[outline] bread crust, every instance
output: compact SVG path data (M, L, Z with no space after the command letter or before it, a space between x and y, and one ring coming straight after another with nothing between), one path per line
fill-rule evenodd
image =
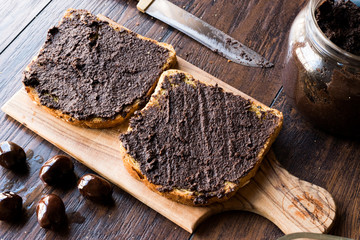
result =
M32 101L43 108L46 111L52 115L65 121L73 125L82 127L95 128L108 128L116 126L121 124L125 121L137 110L142 106L141 100L137 99L129 106L125 107L126 116L120 113L111 118L94 117L89 119L81 120L77 119L73 117L68 114L64 113L60 110L51 108L41 104L39 96L37 92L34 87L25 86L25 89ZM175 67L177 63L176 57L176 53L174 49L170 44L159 42L155 40L145 37L135 33L137 38L155 43L156 45L160 46L169 50L169 54L168 58L166 62L162 67L162 71ZM102 15L97 15L97 19L100 21L107 21L114 30L119 31L124 30L130 33L134 33L132 31L125 27L117 23ZM62 19L60 20L59 25L67 18L73 18L73 12L78 10L69 8L66 12ZM154 80L153 84L144 97L147 99L149 99L155 88L158 82L159 78ZM26 68L25 71L30 71L31 65L38 58L35 56L30 63ZM83 10L79 10L85 13L90 14L90 12ZM43 51L42 47L39 52Z
M194 204L194 201L198 193L192 191L181 189L175 189L164 192L157 190L163 186L151 183L143 173L141 172L139 163L132 156L128 154L122 143L120 143L120 154L126 169L131 175L142 182L153 191L167 198L180 203L193 206L206 206L216 202L223 202L235 195L237 190L249 183L250 179L254 177L262 161L281 130L283 121L283 115L280 111L268 107L260 103L250 100L251 104L253 105L255 110L267 111L277 116L279 120L274 132L267 140L263 147L258 154L258 160L253 168L243 177L238 180L238 184L230 182L225 183L225 196L220 199L215 196L208 199L206 204ZM143 110L155 105L158 104L157 98L161 94L162 84L166 76L179 73L185 74L187 78L193 78L190 74L179 70L168 70L161 75L161 76L158 84L150 100ZM197 80L206 85L210 85L208 84ZM128 131L131 131L130 126Z

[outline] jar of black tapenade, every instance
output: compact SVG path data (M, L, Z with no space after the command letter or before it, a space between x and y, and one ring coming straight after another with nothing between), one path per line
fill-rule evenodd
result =
M319 26L319 20L323 21L325 16L331 16L332 21L340 21L334 16L345 9L336 10L331 4L340 4L335 2L337 1L344 5L349 5L359 14L360 8L353 3L342 0L310 0L306 7L300 12L294 21L291 28L289 38L287 55L285 59L284 68L281 76L285 92L290 100L298 110L312 123L316 126L330 132L342 135L353 136L356 138L360 138L360 49L355 48L355 53L344 50L339 43L335 44L330 38L349 27L342 23L335 22L335 24L339 24L338 29L323 31ZM348 41L345 45L360 44L359 32L355 32L351 33L351 28L350 33L346 31L344 41ZM352 16L341 13L343 16L337 17L348 17L351 21ZM332 8L334 12L325 13L321 16L321 11L332 11ZM350 37L354 37L350 42ZM356 20L359 21L359 15ZM356 31L360 31L359 27Z

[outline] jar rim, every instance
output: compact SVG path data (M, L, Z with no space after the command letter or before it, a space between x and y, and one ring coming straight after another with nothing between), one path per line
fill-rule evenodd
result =
M356 65L360 64L360 56L349 52L341 48L330 40L324 33L319 26L316 19L315 14L316 9L326 0L310 0L307 11L311 11L307 14L311 19L310 24L314 26L309 26L313 29L315 28L317 32L316 37L321 38L318 40L321 40L327 46L331 48L335 53L335 54L330 53L323 47L321 47L321 50L326 52L333 57L335 57L339 59L340 60L345 60L342 58L346 57L348 63L352 65L353 61L359 62Z

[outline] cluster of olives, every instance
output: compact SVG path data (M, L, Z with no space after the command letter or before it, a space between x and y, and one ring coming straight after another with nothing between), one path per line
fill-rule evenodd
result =
M47 185L52 186L60 186L69 182L69 180L75 178L74 167L73 161L69 157L61 155L56 155L44 163L40 170L39 175L40 179ZM66 218L65 206L61 198L53 193L42 197L38 203L36 209L37 218L41 227L54 229L66 223L67 217ZM112 185L104 179L94 174L86 174L80 178L77 185L80 193L85 197L94 201L106 201L111 198L112 190ZM0 143L0 165L8 169L23 168L26 164L26 155L23 149L13 142L8 141ZM18 219L22 212L22 198L18 195L9 191L0 193L0 220L11 221Z

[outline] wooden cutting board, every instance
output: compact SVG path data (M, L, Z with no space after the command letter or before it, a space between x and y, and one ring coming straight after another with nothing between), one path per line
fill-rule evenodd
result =
M193 232L197 225L211 215L228 210L243 210L252 212L262 215L278 226L285 234L297 232L305 232L323 233L329 230L335 217L335 204L333 198L325 189L299 179L293 176L280 166L271 150L264 160L258 172L252 181L244 187L232 198L224 203L214 204L208 207L190 207L169 200L153 192L140 182L130 176L125 169L119 155L119 147L118 134L126 128L122 127L102 130L96 129L86 129L70 125L50 115L32 102L22 88L2 107L3 111L79 161L132 195L136 198L177 224L189 232ZM178 57L178 68L190 73L196 78L204 82L218 85L228 91L246 98L250 97Z

